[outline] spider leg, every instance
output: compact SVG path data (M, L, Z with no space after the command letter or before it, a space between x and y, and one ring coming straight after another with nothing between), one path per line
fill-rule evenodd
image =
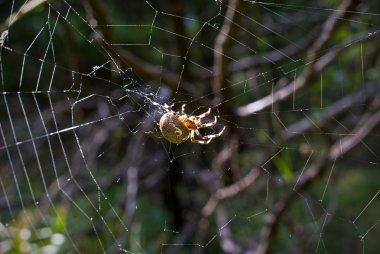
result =
M181 115L186 115L185 110L186 104L183 104L181 110Z
M219 133L215 134L202 136L198 129L191 131L191 135L192 139L191 140L193 143L208 144L215 138L220 137L223 133L225 129L225 126ZM194 132L201 140L195 140L194 136ZM204 140L206 141L203 141Z
M210 114L211 110L211 108L209 108L208 111L205 112L197 116L198 118L202 118L208 116Z
M210 141L215 138L220 137L223 133L226 127L224 126L223 128L219 133L215 134L208 135L202 136L202 139L208 139L208 141Z
M197 126L199 128L204 128L213 126L217 123L217 119L218 118L214 117L214 121L207 123L198 123Z
M198 129L197 129L193 131L195 132L195 133L200 139L204 140L208 140L209 139L205 136L204 136L200 133Z
M209 139L205 141L201 140L196 140L194 136L194 133L196 133L198 137L203 138L201 139L205 139L199 132L198 130L193 130L190 132L190 136L191 142L195 143L204 144L208 144L210 143L212 139Z

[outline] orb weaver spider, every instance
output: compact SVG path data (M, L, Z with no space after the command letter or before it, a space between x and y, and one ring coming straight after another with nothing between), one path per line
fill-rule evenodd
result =
M204 144L209 144L213 139L221 136L225 129L225 125L220 132L216 134L206 135L202 135L199 130L200 129L214 126L217 122L217 119L214 115L214 121L207 123L202 123L201 119L209 115L211 111L209 107L208 111L196 116L186 114L185 111L186 104L183 104L180 113L170 110L169 106L165 106L169 109L169 111L162 116L159 122L159 127L162 134L165 139L172 143L178 144L187 140L190 138L191 142L195 143ZM195 136L196 135L200 140L196 139Z

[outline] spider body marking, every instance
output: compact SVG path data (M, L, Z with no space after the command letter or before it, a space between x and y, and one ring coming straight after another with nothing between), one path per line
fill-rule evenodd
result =
M201 119L209 115L211 111L210 107L207 112L204 113L197 116L188 116L185 112L186 103L182 105L181 113L178 113L171 110L164 114L161 118L159 123L159 127L161 132L165 139L172 143L178 144L185 141L190 138L191 142L195 143L204 144L209 144L212 139L219 137L224 133L225 127L217 134L207 135L203 136L198 129L210 127L214 126L217 122L217 118L214 116L214 121L207 123L202 123ZM199 139L201 140L195 139L195 134Z

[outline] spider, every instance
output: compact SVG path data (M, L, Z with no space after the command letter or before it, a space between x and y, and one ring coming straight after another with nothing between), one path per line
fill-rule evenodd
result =
M214 121L207 123L202 123L201 119L209 115L211 111L210 107L207 112L206 112L197 116L187 115L185 111L186 104L182 104L181 113L175 112L170 110L162 116L159 123L159 127L161 132L165 139L166 139L172 143L178 144L185 141L190 138L191 142L195 143L204 144L209 144L212 139L219 137L224 133L225 127L217 134L207 135L203 136L198 129L210 127L214 126L217 122L217 118L215 116ZM200 139L200 140L194 138L196 134Z

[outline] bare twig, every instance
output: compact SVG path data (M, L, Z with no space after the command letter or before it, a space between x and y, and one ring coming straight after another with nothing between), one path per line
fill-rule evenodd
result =
M355 105L360 104L366 101L371 99L376 95L375 91L379 88L375 85L369 85L362 88L358 91L339 100L324 110L318 120L314 121L321 129L328 123L330 119L339 115L340 114L346 112L350 108ZM310 119L305 118L291 125L284 130L281 136L286 140L293 138L299 135L304 133L308 130L314 126L310 121ZM375 43L375 46L370 54L372 57L366 59L363 63L363 69L368 69L375 64L377 57L380 53L380 48L379 43ZM350 45L354 41L360 40L364 37L369 35L378 34L378 30L373 30L358 34L343 44ZM374 39L379 42L380 36L376 35Z
M243 248L234 240L232 235L233 235L230 229L227 214L223 206L219 206L216 213L216 217L217 223L219 227L220 243L220 245L224 252L227 253L236 254L243 253Z
M193 89L191 83L185 80L175 73L165 69L161 66L157 66L144 61L131 53L118 47L109 45L113 40L111 27L99 26L102 37L100 39L103 46L110 58L112 58L115 63L121 63L126 68L132 68L135 73L144 77L144 79L149 79L158 82L162 82L170 87L175 91L178 91L178 97L185 93L190 93L197 96L197 92ZM107 14L103 5L99 0L84 0L89 2L86 7L87 15L93 15L93 19L95 19L98 24L108 24L107 20L108 20Z
M13 13L6 19L4 23L0 25L0 32L7 29L16 22L28 13L33 10L40 5L46 2L48 0L30 0L32 1L27 1L26 3L22 5L18 11Z
M129 227L133 220L136 208L136 202L139 185L138 177L139 167L141 167L141 158L144 153L144 146L138 145L143 142L144 136L140 134L136 134L130 141L126 149L124 158L117 168L121 170L123 173L127 188L126 187L126 192L125 199L123 199L124 205L124 216L123 220L126 226ZM120 249L120 245L124 246L127 240L127 231L123 231L118 237L118 241L109 248L108 253L119 253Z
M244 190L248 187L256 180L259 175L260 169L255 167L250 170L248 174L243 177L243 178L231 185L223 188L218 189L209 199L205 206L203 207L202 211L202 215L205 217L209 216L215 209L218 204L220 200L226 199L235 196L239 193Z
M249 57L241 59L237 62L232 62L229 67L229 71L232 72L244 71L248 69L253 68L261 64L271 63L278 62L282 60L295 55L299 53L309 45L312 40L312 37L302 37L299 41L291 43L283 48L278 49ZM282 51L282 54L278 53Z
M101 40L104 48L115 63L120 61L125 68L131 68L138 74L143 76L147 79L153 80L157 82L162 82L178 92L179 96L181 96L182 92L190 92L194 95L198 94L191 87L193 86L188 82L175 73L144 61L127 51L113 46L111 47L109 43L113 41L111 27L100 26L99 28L101 32ZM99 0L87 0L83 2L88 15L90 24L95 26L98 24L107 24L107 14L103 5ZM48 2L45 0L33 0L26 3L16 12L12 13L6 20L5 22L0 25L0 32L5 30L19 20L25 15L43 3ZM178 86L181 82L182 86Z
M246 57L241 59L237 62L231 62L228 67L228 72L233 73L244 71L257 67L259 65L263 64L279 62L287 57L291 57L299 53L306 48L310 44L311 38L304 37L297 42L289 44L283 48L267 52L260 54L256 54L252 56ZM199 75L200 79L210 78L215 74L210 71L200 70L201 72ZM283 54L278 53L282 52Z
M339 100L329 107L324 110L321 115L319 119L314 121L321 128L333 117L335 117L340 114L347 111L350 108L355 105L357 105L373 97L375 92L377 88L373 85L374 86L369 86L365 87L359 91L357 91L353 94L345 97ZM304 133L308 130L314 127L314 124L310 122L310 119L305 118L291 125L284 130L282 134L285 140L293 138Z
M224 57L230 40L230 35L232 31L232 25L237 19L236 11L235 11L238 7L240 0L229 0L227 10L225 16L224 22L216 39L214 49L214 77L212 85L213 91L215 95L216 103L220 103L222 100L221 90L224 78L228 76L227 69L228 64L226 58Z
M276 233L277 228L282 216L299 194L300 193L307 188L314 182L316 178L322 176L325 172L335 161L337 159L347 153L363 140L380 121L380 115L379 106L373 110L376 112L372 114L366 114L359 122L350 135L347 135L345 139L338 141L328 150L315 160L315 161L311 166L304 170L302 174L298 178L293 190L287 194L284 198L276 202L271 212L267 215L266 224L261 231L261 240L259 245L255 252L257 254L267 253ZM379 105L379 97L375 97L373 105Z
M286 99L296 91L302 88L312 80L313 80L314 76L331 62L342 49L334 49L329 53L318 59L318 55L333 33L339 26L341 20L352 14L349 10L353 8L357 4L357 0L344 0L338 9L340 11L335 13L328 19L325 22L318 40L311 46L308 52L309 62L305 67L306 68L300 76L286 86L261 99L257 101L241 107L237 109L237 114L241 116L246 116L264 109L275 103Z
M351 134L342 139L337 143L332 146L329 156L329 160L335 160L341 156L346 153L360 143L380 121L380 109L376 113L372 114L366 114L359 122L356 127ZM379 97L376 98L380 99Z

